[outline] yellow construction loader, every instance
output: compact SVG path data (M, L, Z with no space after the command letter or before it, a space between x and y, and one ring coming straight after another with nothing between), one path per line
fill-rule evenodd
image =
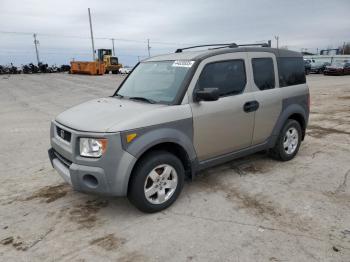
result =
M107 75L110 71L111 72L114 74L115 74L119 73L119 69L122 68L122 64L119 64L118 57L112 56L112 50L110 49L98 49L98 60L99 62L103 62L105 66L105 72Z

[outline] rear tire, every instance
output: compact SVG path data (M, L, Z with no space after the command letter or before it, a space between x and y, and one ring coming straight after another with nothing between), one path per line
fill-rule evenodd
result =
M298 121L292 119L288 119L281 131L281 132L275 145L270 151L270 155L274 158L281 161L288 161L294 158L298 151L301 143L302 133L301 127Z
M129 184L128 197L129 201L141 211L148 213L152 213L160 211L168 207L173 204L181 192L184 184L185 172L182 162L174 155L165 151L153 151L140 159L136 166Z

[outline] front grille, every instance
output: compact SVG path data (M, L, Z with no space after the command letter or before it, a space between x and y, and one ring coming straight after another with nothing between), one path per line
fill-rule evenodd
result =
M53 152L56 157L66 166L69 168L72 163L72 162L61 155L56 151L54 150Z
M56 131L58 136L64 140L70 143L71 139L71 133L57 126L56 127Z

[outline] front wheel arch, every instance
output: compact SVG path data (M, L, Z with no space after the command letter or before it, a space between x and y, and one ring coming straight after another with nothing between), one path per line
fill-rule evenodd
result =
M185 148L178 144L173 142L164 142L153 145L142 153L134 164L132 168L131 174L129 178L128 184L128 188L127 192L129 192L130 186L130 182L135 174L135 169L142 159L152 152L157 151L165 151L174 155L180 159L182 163L185 170L185 174L187 178L192 178L194 170L191 159L190 159L189 155L185 149Z
M134 166L132 174L130 177L129 182L127 195L130 202L134 204L138 209L144 212L151 213L157 212L162 210L168 207L174 203L181 192L184 183L185 171L180 159L173 154L167 151L157 150L150 150L140 158ZM176 170L176 180L177 182L175 191L168 197L170 197L166 202L156 203L150 203L147 199L147 194L145 197L144 184L146 187L145 180L149 171L156 166L169 165ZM158 186L158 190L162 190L162 183L168 180L162 181L163 179L152 180L159 185L155 185L156 188Z

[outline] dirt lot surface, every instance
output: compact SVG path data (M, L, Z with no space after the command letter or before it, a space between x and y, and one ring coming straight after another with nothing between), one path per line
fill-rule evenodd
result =
M183 192L175 204L164 212L148 215L139 212L124 198L115 199L88 195L72 191L51 167L47 156L50 120L63 110L87 100L112 94L122 77L114 75L99 77L62 74L0 76L0 180L0 261L226 261L350 261L350 76L339 77L312 75L308 77L312 100L312 110L307 136L297 157L292 161L283 163L272 160L262 153L234 161L203 172L192 182L187 182Z

